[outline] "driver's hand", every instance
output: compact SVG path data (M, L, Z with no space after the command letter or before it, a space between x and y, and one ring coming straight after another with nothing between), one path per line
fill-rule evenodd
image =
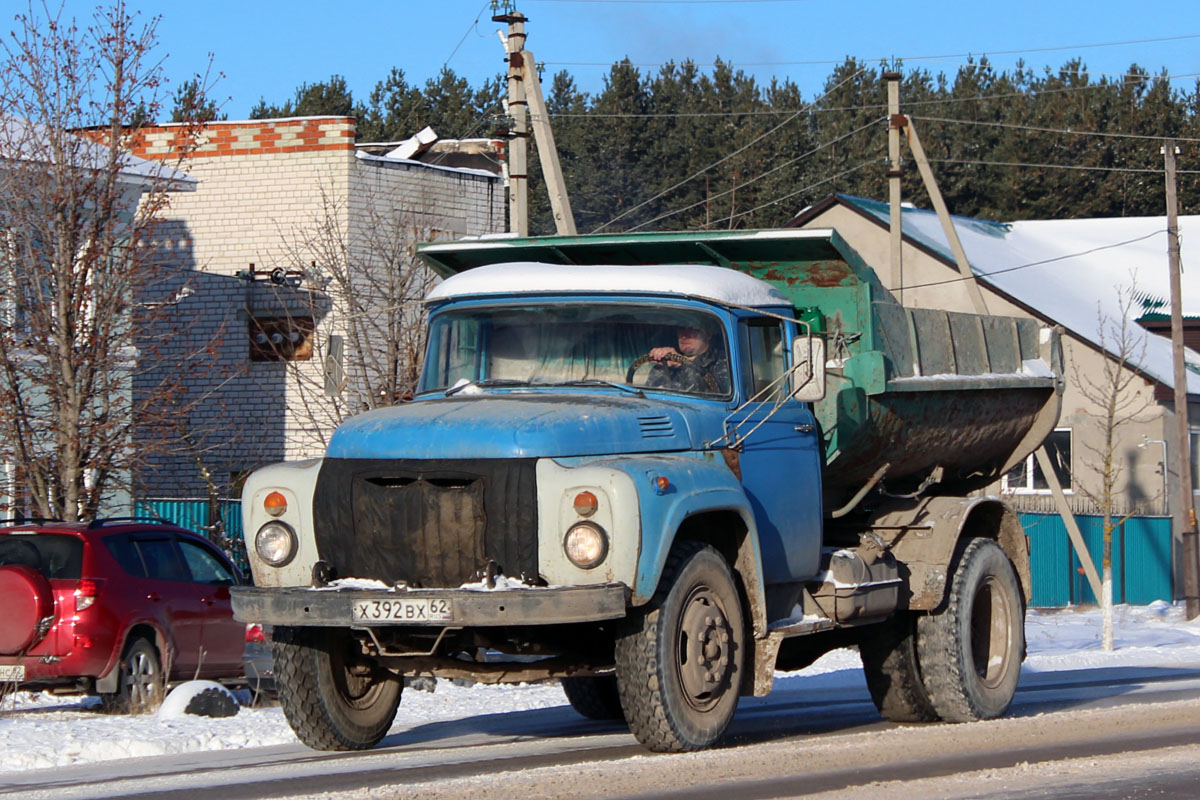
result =
M650 357L655 363L663 364L663 359L670 355L678 355L678 352L671 346L653 348L649 353ZM670 361L665 363L670 367L675 368L679 366L678 362Z

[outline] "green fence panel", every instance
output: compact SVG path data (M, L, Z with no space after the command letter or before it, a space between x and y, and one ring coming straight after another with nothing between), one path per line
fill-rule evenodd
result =
M1072 583L1070 571L1071 550L1065 527L1060 517L1046 514L1021 514L1021 522L1030 541L1030 563L1033 580L1031 605L1035 607L1065 607L1072 603Z
M1124 552L1125 556L1124 587L1125 603L1144 605L1157 600L1174 600L1171 518L1167 517L1137 517L1127 520L1124 526Z
M1164 517L1137 517L1126 520L1113 531L1112 554L1115 603L1146 604L1158 599L1171 600L1174 596L1172 553L1171 519ZM1029 539L1033 588L1032 605L1036 607L1060 607L1076 604L1098 604L1083 572L1080 559L1069 539L1065 525L1057 514L1023 513L1019 517ZM1076 519L1097 572L1102 572L1103 519L1095 515L1076 515Z
M205 536L224 551L245 573L249 566L245 551L240 504L240 500L219 500L221 527L209 526L209 500L189 498L183 499L149 498L137 502L135 514L160 518Z
M1092 561L1098 574L1103 578L1103 517L1090 515L1075 515ZM1073 603L1085 605L1099 605L1099 599L1095 596L1083 570L1080 555L1072 547ZM1122 588L1123 584L1122 531L1119 527L1113 531L1112 551L1113 587L1113 603L1125 603Z

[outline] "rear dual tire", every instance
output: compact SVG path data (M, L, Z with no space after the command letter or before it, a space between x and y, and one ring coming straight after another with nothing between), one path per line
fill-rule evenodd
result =
M995 541L975 537L961 548L945 601L939 609L929 614L900 614L865 635L859 646L869 691L882 716L895 722L925 722L939 720L962 722L1001 717L1009 710L1017 685L1025 649L1024 628L1024 598L1012 564Z

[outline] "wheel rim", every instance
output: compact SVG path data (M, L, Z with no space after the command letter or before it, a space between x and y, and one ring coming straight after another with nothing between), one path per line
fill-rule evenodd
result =
M156 665L150 654L142 650L138 650L131 654L128 679L129 691L129 696L133 706L139 707L148 705L156 694L158 678Z
M343 701L349 708L362 710L371 708L377 701L385 687L384 682L376 679L370 665L354 662L346 657L346 653L338 653L333 657L332 671L337 689Z
M725 694L733 667L732 632L727 615L719 599L710 587L700 586L692 590L686 601L680 622L677 640L677 672L684 696L691 707L699 711L707 711L717 704Z
M989 577L980 584L974 598L971 619L971 643L974 668L984 686L991 688L997 688L1004 680L1011 662L1012 641L1010 621L1012 617L1011 600L995 578Z

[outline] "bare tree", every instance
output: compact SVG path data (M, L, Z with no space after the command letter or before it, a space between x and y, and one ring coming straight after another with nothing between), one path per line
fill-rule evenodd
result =
M168 380L152 391L133 393L133 376L150 345L156 316L174 300L139 307L138 300L164 281L163 265L154 253L155 227L168 203L167 192L187 178L174 168L189 150L190 128L178 131L175 165L137 161L123 147L159 109L158 95L164 80L154 49L156 18L142 25L116 0L83 26L43 4L16 17L16 28L2 45L0 69L0 247L0 461L10 469L9 510L71 520L92 516L126 484L147 449L130 447L134 426L169 426L175 386Z
M1101 433L1098 444L1084 443L1082 448L1096 458L1100 478L1098 490L1090 489L1080 481L1076 487L1099 508L1102 518L1102 567L1101 571L1102 649L1114 650L1113 617L1113 567L1112 550L1113 532L1140 509L1138 505L1128 507L1118 501L1126 478L1126 468L1117 458L1118 434L1124 427L1139 420L1139 416L1153 406L1153 395L1137 392L1140 375L1130 366L1140 361L1145 352L1148 333L1135 324L1131 316L1135 305L1136 286L1118 289L1118 313L1115 318L1098 309L1099 344L1107 355L1098 374L1081 371L1077 365L1073 366L1074 381L1083 398L1100 409L1095 422Z
M417 242L439 238L444 232L444 220L432 210L433 204L420 190L391 192L377 187L346 200L322 186L320 207L313 217L281 232L287 260L284 277L276 280L275 301L294 320L323 321L319 336L312 333L311 358L287 360L293 388L288 408L308 432L309 445L323 447L333 429L346 417L410 398L418 380L425 333L422 301L436 278L414 255Z

